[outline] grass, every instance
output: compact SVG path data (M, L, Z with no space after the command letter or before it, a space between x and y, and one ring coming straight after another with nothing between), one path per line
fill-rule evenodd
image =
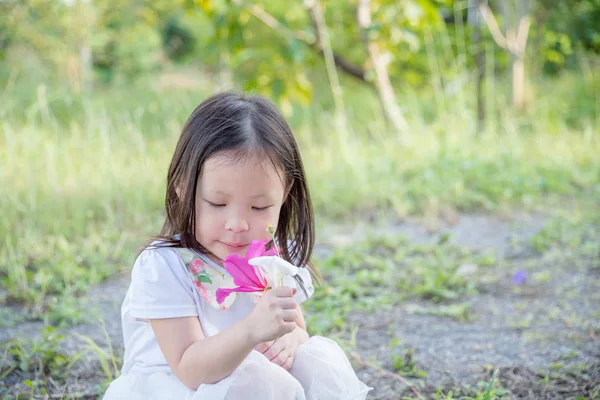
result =
M114 352L103 323L101 323L108 345L104 346L98 345L92 338L78 333L74 334L80 344L77 351L65 351L64 343L66 336L51 326L46 325L37 336L27 337L16 337L0 344L3 354L0 364L0 395L2 399L48 398L48 394L56 397L57 391L68 399L87 398L94 395L101 396L110 382L118 376L122 361L118 359ZM96 387L82 391L67 393L67 387L73 384L73 373L72 368L81 361L91 359L97 360L99 364L98 373L103 379ZM11 380L5 383L8 376ZM19 377L23 377L19 385Z
M81 320L71 302L93 285L131 264L134 249L159 229L166 171L180 128L194 106L208 94L210 89L173 92L145 86L100 89L91 97L76 96L60 86L34 85L23 78L12 79L9 90L1 94L0 157L0 212L3 217L0 226L0 282L6 290L5 300L25 304L35 317L49 316L53 323L71 324ZM416 213L436 214L450 207L459 210L496 210L513 205L532 207L552 196L600 196L600 139L595 131L599 121L587 118L572 127L552 114L564 105L558 101L555 105L545 98L527 115L504 112L503 128L475 138L469 129L473 118L463 109L453 108L452 98L435 120L426 123L418 106L428 100L407 98L406 106L412 116L410 142L405 146L398 135L387 133L374 99L365 95L366 103L349 92L348 111L352 132L335 131L330 112L313 108L299 109L290 117L300 142L318 216L326 218L342 218L383 211L402 217ZM569 86L560 81L544 83L555 86L568 97L572 95ZM434 282L422 282L424 292L438 284Z
M85 308L88 288L129 269L137 248L160 228L166 171L181 126L193 108L211 92L211 88L172 91L149 85L101 88L89 97L77 96L61 86L19 77L11 79L0 96L0 273L0 302L25 306L26 317L2 318L0 328L14 325L24 318L41 320L58 328L90 320ZM320 225L332 219L353 219L376 214L395 219L413 215L437 216L447 211L503 211L515 206L533 210L555 201L584 197L596 205L600 195L600 144L598 116L584 115L569 107L568 99L582 99L595 104L594 89L599 83L568 75L557 81L541 81L535 88L541 98L521 114L498 107L481 137L473 134L473 113L469 111L470 88L465 86L456 98L445 99L444 108L433 110L427 106L435 94L426 91L418 96L407 92L401 100L412 130L408 143L387 129L374 98L357 90L346 93L351 132L336 131L331 112L319 105L297 110L289 117L302 149ZM320 288L307 306L310 333L334 333L345 329L347 312L391 307L409 298L429 302L420 312L467 321L471 319L469 297L478 291L478 277L460 274L461 267L473 263L481 268L497 266L495 258L450 246L446 237L432 246L416 245L399 236L367 237L360 245L334 249L332 254L317 261L330 286ZM40 343L20 338L4 345L12 359L0 368L3 376L19 369L34 377L27 384L32 394L43 395L43 381L49 376L60 382L72 360L65 361L59 347L61 337L45 332ZM558 219L532 239L533 248L544 254L558 243L589 255L600 250L590 237L597 233L597 224L582 232L581 216ZM113 353L83 338L87 350L95 354L108 381L117 374L117 362ZM408 349L395 355L394 368L401 373L421 375ZM502 398L503 393L493 381L469 394L474 399ZM450 392L439 392L438 399L460 398ZM542 272L532 276L541 284L550 278ZM495 100L500 105L506 94L499 92ZM48 375L48 366L59 375ZM543 96L551 87L553 96Z
M335 249L331 255L316 263L328 284L319 288L307 306L308 319L307 324L314 334L323 334L344 327L347 313L352 310L363 309L372 311L378 308L388 308L407 299L415 298L427 300L434 304L457 300L476 292L476 279L456 273L461 266L481 259L478 254L443 243L428 245L418 245L411 243L402 236L378 236L368 238L362 242ZM463 320L468 318L466 305L441 305L419 311L435 314L444 314Z
M540 231L525 242L515 245L530 248L531 252L515 259L501 260L486 251L474 251L450 245L450 236L441 235L437 243L428 245L416 244L402 235L368 235L364 240L331 249L330 254L315 262L324 277L328 286L319 287L307 305L308 325L313 334L326 334L345 329L347 312L359 310L374 311L380 308L389 308L411 300L417 300L427 305L412 305L410 312L447 317L463 322L475 320L469 299L483 288L496 284L499 280L506 281L505 272L523 269L529 272L526 286L512 285L506 289L517 295L524 291L535 291L548 284L553 275L564 268L598 268L600 263L580 265L581 260L594 260L600 258L600 244L597 240L599 234L600 220L595 208L586 207L584 212L575 213L569 208L564 215L558 215L550 219ZM506 325L515 328L527 328L531 326L533 316L526 313L527 302L517 316L507 316ZM566 318L561 312L560 318Z
M498 372L496 369L488 381L479 381L476 388L462 388L458 390L443 391L439 390L435 397L436 400L452 400L456 399L465 400L506 400L510 399L510 392L502 388L498 381Z

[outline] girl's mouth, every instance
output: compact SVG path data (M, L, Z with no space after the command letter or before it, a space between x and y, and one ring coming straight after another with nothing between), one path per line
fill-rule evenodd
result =
M230 251L235 252L239 251L247 247L247 244L238 243L220 242L221 243L230 250Z

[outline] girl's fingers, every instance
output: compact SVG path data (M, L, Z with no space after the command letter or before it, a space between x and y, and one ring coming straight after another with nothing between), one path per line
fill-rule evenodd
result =
M298 314L296 310L282 310L281 315L282 317L284 322L288 323L292 323L298 318Z
M276 364L280 366L283 366L289 357L290 356L288 352L286 350L282 350L278 355L274 357L271 361Z
M280 298L290 297L290 298L294 295L294 290L292 288L284 286L280 286L272 289L273 290L275 295Z
M286 334L291 332L295 330L297 327L296 323L294 322L284 322L284 326L283 327L286 333Z
M273 361L280 353L284 351L284 347L279 345L273 345L275 346L271 346L271 348L264 353L265 357L271 361Z
M278 304L280 308L285 309L295 309L297 306L297 302L292 298L279 298L278 300Z
M293 356L289 356L285 362L282 366L285 369L289 371L292 367L294 359L294 357Z
M273 345L274 341L271 341L267 342L259 343L254 349L259 352L264 354L265 352L266 351Z

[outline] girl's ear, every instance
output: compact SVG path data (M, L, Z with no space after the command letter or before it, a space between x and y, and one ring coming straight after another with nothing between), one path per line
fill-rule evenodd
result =
M282 205L286 201L289 194L292 188L294 183L294 179L292 179L288 186L287 186L285 190Z
M175 189L176 194L178 198L179 200L181 196L181 194L180 187L178 186L176 186Z

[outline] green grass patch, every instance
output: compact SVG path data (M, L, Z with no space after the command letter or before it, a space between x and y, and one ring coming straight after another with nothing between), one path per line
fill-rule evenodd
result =
M356 309L371 310L390 307L407 299L424 299L438 305L437 311L439 315L444 315L463 320L468 319L469 306L464 304L444 305L476 293L477 283L476 276L465 276L457 272L461 266L472 263L477 257L470 251L454 247L446 243L440 243L426 246L412 244L402 236L380 236L369 238L362 242L336 249L331 255L316 264L324 276L327 285L318 288L306 306L308 311L308 326L314 334L322 334L344 327L347 313ZM435 313L433 306L428 312Z
M192 109L208 95L209 90L160 90L150 80L122 87L100 87L90 96L75 95L59 84L47 84L19 75L7 91L0 93L0 182L0 283L3 301L25 304L32 318L48 318L53 323L71 324L82 320L81 301L88 288L130 267L138 247L161 227L166 170L182 125ZM387 128L376 99L358 92L346 92L350 132L338 131L330 110L318 107L296 108L290 119L301 146L316 210L321 218L343 218L381 211L402 217L412 214L437 213L449 206L463 211L492 210L515 205L534 207L551 197L600 197L600 139L596 132L598 121L582 115L575 124L561 120L561 101L544 100L522 116L508 111L490 120L490 129L478 138L472 133L473 119L465 86L460 102L450 100L431 118L423 118L423 104L431 99L432 93L424 89L422 97L406 94L399 98L408 115L411 133L408 142ZM433 255L427 266L411 271L411 278L395 280L394 293L414 292L434 300L457 297L465 287L447 268L438 268L447 254L427 250ZM365 253L368 270L348 266L349 281L358 280L362 286L339 280L330 289L343 303L362 296L387 279L395 260L373 260ZM554 87L553 99L573 98L571 82L583 79L567 76L564 80L543 82L540 87ZM365 302L379 300L367 293ZM548 239L540 238L540 249ZM594 87L592 83L575 87ZM423 272L430 267L436 272Z

